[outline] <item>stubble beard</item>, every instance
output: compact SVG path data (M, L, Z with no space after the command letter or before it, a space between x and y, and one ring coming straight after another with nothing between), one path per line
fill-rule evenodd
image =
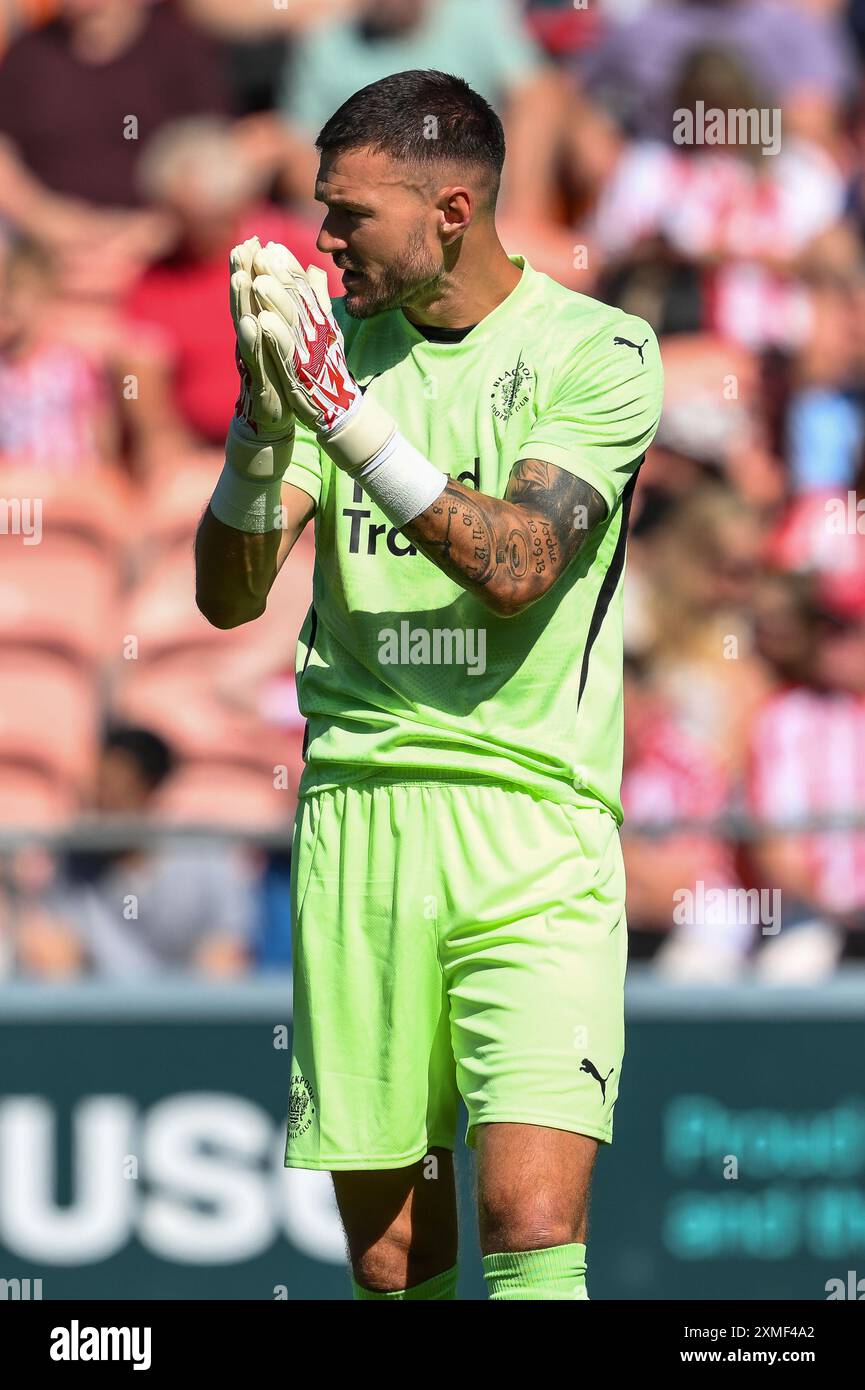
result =
M427 245L423 227L418 227L411 235L401 256L382 271L376 281L357 292L346 290L344 302L347 313L357 319L365 319L392 310L422 303L435 297L435 292L445 275L444 265L434 258Z

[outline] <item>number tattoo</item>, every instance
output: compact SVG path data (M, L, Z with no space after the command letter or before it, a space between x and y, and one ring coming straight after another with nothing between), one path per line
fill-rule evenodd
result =
M435 503L403 529L407 537L448 575L483 599L494 611L509 617L544 594L567 567L595 525L606 516L606 504L594 488L565 470L541 461L523 460L514 465L503 500L483 495L451 480Z

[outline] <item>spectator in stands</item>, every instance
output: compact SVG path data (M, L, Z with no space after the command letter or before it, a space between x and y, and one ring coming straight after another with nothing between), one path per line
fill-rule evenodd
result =
M806 277L809 293L809 331L791 363L792 391L787 407L785 444L789 458L791 491L800 498L808 493L842 491L852 486L863 456L865 429L862 389L865 382L865 256L859 243L851 260L836 268L820 270Z
M766 672L754 649L750 614L760 562L761 531L759 515L734 490L708 483L691 492L641 545L641 569L648 588L647 621L643 651L653 665L657 686L673 711L676 724L707 752L734 785L743 771L752 714L767 692Z
M709 482L721 479L751 506L763 512L783 502L786 484L783 461L772 451L766 414L765 392L759 357L740 345L713 334L678 333L662 339L665 380L664 408L659 430L642 471L640 487L680 499Z
M142 207L135 171L143 144L161 125L190 113L226 111L229 100L221 67L210 40L190 26L171 4L134 0L64 0L60 19L15 41L0 67L0 218L62 253L62 267L71 285L92 290L118 283L159 245L164 231L159 219Z
M63 931L78 945L83 969L101 976L138 978L190 969L218 976L238 975L248 967L248 943L255 928L255 901L249 869L243 855L233 847L210 844L200 848L166 832L164 839L146 849L109 849L69 855L40 903L21 922L22 939L28 945L25 960L36 958L40 934ZM172 755L164 741L148 730L120 726L107 734L96 775L92 810L105 819L156 819L159 789L172 769Z
M139 390L129 409L129 421L144 456L158 465L170 455L196 445L222 447L237 393L233 330L226 297L226 270L230 248L250 236L287 243L304 266L312 262L327 269L333 293L342 293L341 281L330 257L323 257L316 249L317 228L308 221L262 200L266 173L247 158L228 120L199 116L164 127L144 151L139 173L144 194L170 218L174 230L172 248L160 261L148 268L131 290L125 305L127 353L125 371L135 373Z
M865 589L865 451L862 444L862 407L850 396L837 397L836 406L842 401L851 408L843 426L836 416L834 429L827 419L822 430L814 419L811 459L814 466L809 468L802 447L805 441L800 437L793 452L792 480L795 491L769 537L766 548L766 560L772 567L798 577L816 576L834 611L847 615L856 615ZM851 453L859 451L859 463L851 478ZM794 465L797 457L801 468Z
M766 701L751 724L748 794L752 814L767 825L752 854L760 883L780 891L783 913L781 934L766 941L757 967L776 978L811 980L831 971L840 958L865 956L865 832L860 828L782 833L776 824L785 820L865 814L865 590L860 589L858 607L834 605L832 591L818 584L813 592L794 579L788 580L787 610L763 606L756 634L766 657L773 662L782 683Z
M857 72L852 44L843 24L842 0L826 0L817 6L805 0L672 0L655 0L624 16L624 22L609 24L596 48L580 58L577 67L591 95L608 106L625 128L640 138L665 139L669 136L667 93L683 63L699 47L723 44L753 73L756 81L767 90L772 104L783 104L790 133L832 134L841 104L853 91Z
M0 252L0 462L17 466L31 465L56 474L73 474L98 460L113 458L117 443L116 417L110 405L108 376L101 362L58 333L53 301L56 283L52 259L32 242L21 238Z
M676 290L678 265L683 261L701 270L700 292L694 303L692 328L707 327L749 346L790 348L802 340L805 295L793 275L812 242L839 220L844 208L844 180L832 160L818 145L784 131L777 110L739 61L722 48L707 48L691 54L672 92L665 141L638 141L626 147L599 199L593 233L608 265L634 258L667 268L671 294ZM730 111L762 113L770 119L747 127L747 138L726 121ZM721 133L706 131L706 113L721 112L724 123Z
M460 76L495 105L503 118L508 146L508 161L502 193L501 215L529 222L549 216L552 168L565 88L530 37L510 0L367 0L362 0L357 18L321 26L300 37L289 58L278 104L287 123L305 133L310 146L305 167L296 166L294 191L301 196L310 196L318 161L311 144L323 124L353 92L392 73L415 68L444 70Z
M252 3L247 0L183 0L183 9L189 19L218 38L225 48L233 94L239 114L267 112L273 108L275 91L285 59L287 46L298 34L332 21L353 18L364 0L283 0Z
M700 911L683 913L683 921L674 928L674 912L682 893L690 893L695 901L705 902L705 893L737 886L737 879L730 843L709 825L690 825L719 818L730 810L730 783L722 766L676 722L673 709L654 687L647 662L630 655L625 663L625 733L622 796L625 819L623 846L628 886L629 956L639 959L654 958L667 972L691 978L728 978L739 973L754 934L748 923L731 920L705 922Z

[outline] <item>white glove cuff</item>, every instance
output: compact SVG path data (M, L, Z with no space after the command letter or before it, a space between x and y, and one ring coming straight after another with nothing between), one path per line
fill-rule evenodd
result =
M295 433L293 420L289 432L284 436L274 439L260 438L236 416L231 421L226 440L225 452L226 462L243 478L265 482L282 477L290 464L294 445Z
M449 479L399 433L392 417L369 395L362 397L333 430L318 433L319 443L335 463L352 476L395 526L402 527L428 508L442 492Z
M236 530L258 534L280 529L282 476L269 480L250 480L240 477L227 462L219 478L210 502L210 509L219 520Z
M318 432L318 438L321 445L337 465L355 477L360 468L377 455L396 431L394 419L369 395L359 397L351 409L342 416L336 426L329 430Z
M281 491L283 476L290 463L294 442L294 428L286 438L264 442L258 440L235 418L230 426L226 442L226 461L210 502L210 509L219 520L237 530L259 534L281 528Z

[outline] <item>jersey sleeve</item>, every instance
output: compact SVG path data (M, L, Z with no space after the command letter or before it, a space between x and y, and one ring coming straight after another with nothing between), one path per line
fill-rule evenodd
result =
M322 479L320 448L313 431L297 421L291 462L284 475L284 481L295 486L308 494L318 507L321 493Z
M663 394L663 372L656 335L643 319L624 315L587 337L576 348L565 369L554 380L550 394L520 452L521 458L542 460L559 467L589 483L604 499L610 513L639 465L658 428Z

